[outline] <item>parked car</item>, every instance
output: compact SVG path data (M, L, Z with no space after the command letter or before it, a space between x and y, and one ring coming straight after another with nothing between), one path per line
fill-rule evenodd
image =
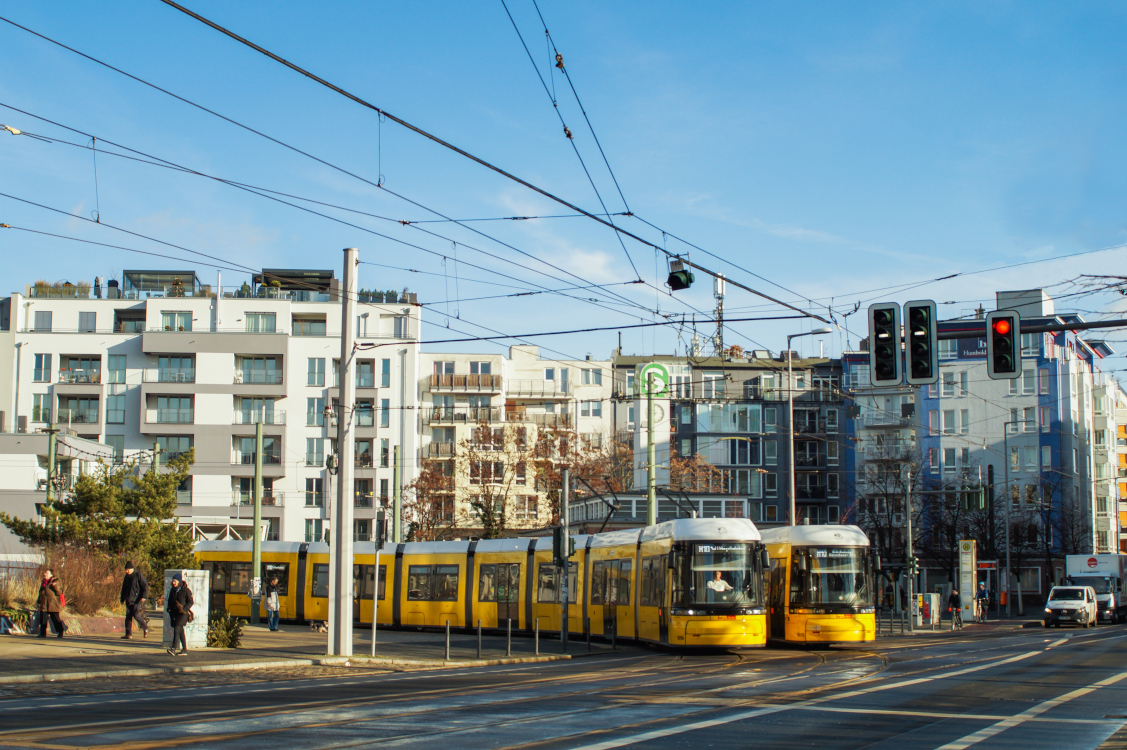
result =
M1051 589L1046 604L1043 623L1046 628L1052 625L1073 624L1087 628L1097 625L1097 599L1094 589L1090 586L1056 586Z

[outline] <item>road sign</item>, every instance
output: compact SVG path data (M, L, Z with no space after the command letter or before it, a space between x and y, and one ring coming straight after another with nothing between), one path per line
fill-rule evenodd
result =
M650 363L639 368L635 377L635 386L639 394L643 396L649 395L650 381L653 380L653 397L667 397L669 393L670 376L668 369L661 363Z

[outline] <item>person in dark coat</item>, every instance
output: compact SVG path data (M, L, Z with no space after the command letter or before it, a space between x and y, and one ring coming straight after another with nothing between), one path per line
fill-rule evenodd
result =
M123 639L131 639L132 629L132 623L135 619L142 630L143 637L147 637L149 631L144 612L144 601L149 598L149 588L146 580L142 572L135 569L132 561L128 561L125 566L125 575L123 579L120 597L120 602L124 604L126 608Z
M53 575L51 569L45 569L37 602L37 609L40 614L40 632L39 637L45 638L47 634L47 624L49 618L59 638L63 638L67 627L60 616L63 606L61 602L62 596L60 583Z
M169 654L182 656L187 654L185 628L189 619L189 613L194 602L191 591L183 581L181 573L176 572L171 582L171 589L167 597L166 608L173 631L172 645L167 650ZM178 641L181 647L178 652L176 648Z

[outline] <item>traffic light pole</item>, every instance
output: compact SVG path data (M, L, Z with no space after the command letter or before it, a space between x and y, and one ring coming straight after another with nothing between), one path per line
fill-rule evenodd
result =
M570 548L569 531L569 488L570 480L568 468L563 468L561 477L559 522L562 528L562 545L563 565L561 573L561 584L560 588L562 604L561 637L562 652L567 653L569 629L569 570L570 566L569 555Z
M915 566L910 565L914 555L912 517L911 468L909 463L907 467L906 500L906 530L907 534L906 545L906 566L909 570L908 581L908 616L909 622L908 629L909 633L914 632L914 617L913 613L915 601Z
M654 526L657 522L656 479L656 449L654 441L655 432L654 425L654 375L651 369L647 374L646 386L647 390L647 526Z

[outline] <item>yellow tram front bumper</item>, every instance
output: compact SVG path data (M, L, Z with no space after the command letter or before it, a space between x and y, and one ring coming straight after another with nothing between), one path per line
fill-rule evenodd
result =
M788 631L794 632L795 640L815 643L872 641L875 637L875 614L843 614L839 615L827 614L825 615L791 615Z
M674 645L697 646L761 646L766 644L766 615L755 615L722 616L675 616L671 618L671 637L670 642Z

